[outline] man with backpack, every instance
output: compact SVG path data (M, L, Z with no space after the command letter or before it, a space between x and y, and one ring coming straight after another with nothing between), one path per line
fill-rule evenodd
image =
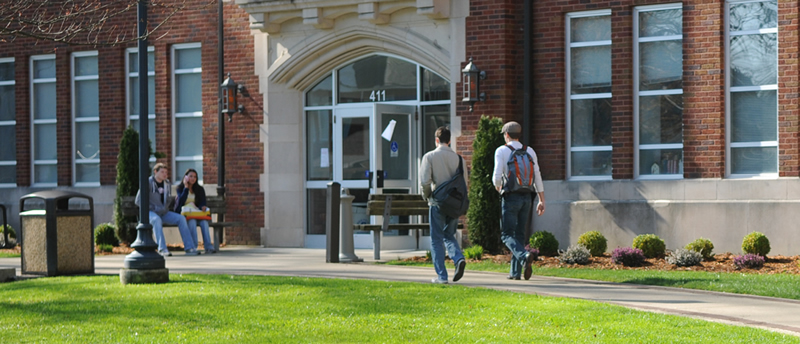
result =
M510 121L503 126L502 131L506 144L497 148L495 152L495 160L493 178L493 182L502 199L501 236L502 240L512 253L510 273L508 279L519 280L522 271L525 280L529 279L532 273L531 267L534 256L525 249L525 240L526 226L530 217L531 206L534 198L538 193L537 215L541 216L545 210L545 202L543 186L537 157L533 149L525 146L519 141L522 129L518 122Z
M463 159L449 147L451 133L447 127L439 127L435 133L436 149L424 154L419 170L419 176L423 199L428 200L431 243L431 255L437 277L432 279L432 283L443 284L448 284L447 271L445 267L445 247L455 264L455 271L453 282L460 280L463 275L465 267L465 260L455 236L458 224L458 216L451 216L441 212L434 195L436 189L452 179L457 173L461 173L464 181L467 177L466 170L463 165Z

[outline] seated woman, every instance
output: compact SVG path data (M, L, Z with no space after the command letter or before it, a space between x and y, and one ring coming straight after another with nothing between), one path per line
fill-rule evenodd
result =
M197 184L198 176L196 170L190 168L185 173L182 183L177 186L176 193L175 212L180 213L184 206L191 206L204 212L207 210L206 203L206 196L203 187ZM204 242L205 253L216 253L210 238L208 221L210 217L205 219L199 218L187 217L187 223L191 237L196 248L198 244L197 232L196 228L199 223Z

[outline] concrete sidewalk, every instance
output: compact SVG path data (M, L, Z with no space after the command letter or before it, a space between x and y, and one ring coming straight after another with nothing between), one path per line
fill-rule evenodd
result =
M800 337L800 301L773 298L671 288L534 276L528 281L515 281L505 279L506 273L477 272L469 270L469 264L462 281L450 284L471 287L479 287L549 296L564 297L604 302L647 311L678 315L738 325L757 327L794 335ZM357 255L364 259L365 263L326 263L324 249L241 247L224 247L220 253L210 255L188 256L178 253L166 259L166 265L171 274L188 273L293 276L365 279L427 283L435 276L432 268L393 266L373 264L372 250L356 250ZM95 273L100 274L119 275L125 255L95 257ZM381 255L383 261L425 255L425 251L402 251L382 250ZM0 268L16 268L19 275L20 267L20 258L1 258Z

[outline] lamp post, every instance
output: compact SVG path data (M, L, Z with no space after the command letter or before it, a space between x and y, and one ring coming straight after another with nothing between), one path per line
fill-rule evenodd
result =
M485 101L486 97L485 93L480 92L480 81L486 78L486 72L479 69L473 62L472 56L470 57L468 63L462 71L462 91L463 97L462 102L469 104L469 111L473 112L474 104L479 101Z

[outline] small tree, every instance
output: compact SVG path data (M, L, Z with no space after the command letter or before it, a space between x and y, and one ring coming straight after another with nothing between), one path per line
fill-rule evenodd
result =
M472 244L482 246L487 252L495 254L502 252L504 246L500 238L501 232L500 228L501 200L493 184L492 179L494 164L494 151L504 143L501 131L503 123L501 119L481 116L473 143L472 169L471 169L469 190L470 206L467 215L468 219L469 237Z

